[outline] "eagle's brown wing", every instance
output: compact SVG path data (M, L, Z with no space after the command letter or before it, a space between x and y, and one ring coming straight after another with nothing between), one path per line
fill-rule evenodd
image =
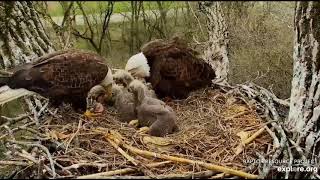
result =
M156 47L153 43L153 48L144 47L145 52L148 62L151 67L150 74L150 78L147 79L152 85L157 93L161 96L170 96L176 98L184 98L191 90L197 89L206 85L210 84L211 80L215 78L215 73L211 66L202 59L197 57L194 53L189 51L187 48L180 45L172 44L164 45L159 43Z
M73 52L67 52L45 58L40 61L33 63L32 67L23 68L16 72L11 78L11 82L9 86L13 88L25 88L29 90L34 91L44 96L55 99L66 98L85 98L88 91L94 86L100 83L105 77L108 71L108 66L103 63L104 59L96 54L72 51Z

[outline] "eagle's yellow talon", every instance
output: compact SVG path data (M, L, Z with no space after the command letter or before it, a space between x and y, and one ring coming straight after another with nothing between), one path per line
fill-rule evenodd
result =
M140 134L149 134L147 133L151 130L150 129L149 127L141 127L137 132Z
M131 120L128 124L128 125L136 127L138 127L139 124L139 120Z
M88 118L89 119L93 119L91 118L96 117L100 115L100 113L92 113L91 111L87 110L84 114L84 116Z

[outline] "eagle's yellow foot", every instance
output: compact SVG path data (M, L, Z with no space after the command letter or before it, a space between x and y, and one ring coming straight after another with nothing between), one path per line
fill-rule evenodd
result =
M138 127L139 125L139 120L132 120L127 124L130 126Z
M150 128L148 127L141 127L137 132L140 134L148 134L150 130Z
M84 112L84 116L88 118L89 119L93 119L91 118L99 116L103 113L104 109L104 106L100 103L99 103L95 104L95 106L93 112L87 109L85 113Z
M92 117L96 117L101 115L101 113L92 113L91 111L87 110L84 114L84 116L91 120L92 119L94 118Z

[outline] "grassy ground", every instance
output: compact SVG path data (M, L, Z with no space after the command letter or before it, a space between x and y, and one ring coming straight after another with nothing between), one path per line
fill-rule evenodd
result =
M85 9L89 14L97 12L100 8L102 9L106 7L107 7L108 2L104 1L86 1L88 2L84 2L84 5ZM63 16L63 10L59 2L53 1L48 1L49 14L52 16ZM128 12L131 8L131 2L129 1L119 1L121 2L116 2L114 5L114 13ZM164 8L168 9L176 7L181 7L185 6L185 4L180 2L172 1L166 1L164 4ZM153 10L158 8L157 3L154 1L147 1L145 2L144 2L146 10ZM80 15L81 14L80 10L75 12Z

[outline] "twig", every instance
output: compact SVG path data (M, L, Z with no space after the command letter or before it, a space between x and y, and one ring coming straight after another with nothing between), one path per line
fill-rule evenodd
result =
M140 165L141 166L144 168L146 168L146 166L144 165L139 161L135 159L128 154L122 150L123 149L119 147L117 143L115 143L109 135L107 136L106 137L107 141L121 154L133 164L136 166ZM146 173L151 175L151 173L147 168L145 172ZM143 169L142 171L144 171Z
M279 139L277 137L274 132L270 130L266 125L265 128L266 130L273 139L273 144L275 149L276 147L276 149L280 147Z
M265 127L262 128L258 130L258 131L253 134L242 143L239 145L243 147L246 145L250 143L260 135L262 134L265 129ZM238 155L243 151L243 148L241 148L237 150L235 154Z
M169 160L175 162L189 164L194 164L199 165L206 168L210 170L228 173L229 174L235 175L246 178L254 179L259 177L256 175L251 174L236 170L230 168L203 162L199 161L196 161L188 159L171 156L143 150L133 147L122 142L121 145L122 146L132 152L140 155L150 157L154 157ZM120 142L121 142L121 140L117 140Z
M24 142L12 140L6 140L9 142L16 144L22 145L33 146L41 148L47 155L49 157L47 157L50 163L50 165L52 169L52 175L54 179L56 176L55 168L54 165L52 157L48 149L44 146L39 144L27 142Z
M252 136L245 140L244 143L246 145L250 143L260 135L262 134L265 129L265 127L262 127L262 128L258 130L258 131L253 134L252 135Z
M210 171L202 171L204 172L199 172L193 173L195 172L190 172L179 174L158 175L157 174L156 179L183 179L200 178L207 178L212 176L217 173ZM151 179L151 177L149 176L113 176L109 175L111 176L102 176L92 177L95 179L132 179Z
M19 121L29 117L31 114L29 113L27 114L23 114L17 117L11 118L4 116L2 116L0 117L4 119L8 121L4 124L7 125L13 124ZM3 126L2 124L1 127Z
M122 148L121 148L113 141L107 137L108 138L106 138L109 143L122 155L129 161L134 165L136 166L140 163L138 161L122 150Z
M289 160L288 167L291 167L292 165L293 160L293 156L288 142L287 143L287 149L289 157ZM285 178L285 179L289 179L289 175L290 171L286 171Z
M0 161L0 165L9 165L24 166L30 166L31 164L26 162L20 161Z
M241 116L249 113L249 111L245 111L238 113L232 116L224 118L227 120L230 120Z
M39 116L41 116L41 114L47 107L49 103L49 102L48 100L44 106L41 106L43 107L39 110L38 115Z
M308 162L306 157L305 157L304 153L302 149L298 144L297 146L297 143L290 139L289 140L290 142L295 148L301 157L303 161L304 162Z
M70 166L64 167L62 168L63 170L76 169L83 166L93 166L101 168L102 167L107 167L110 165L106 163L97 163L91 162L93 163L82 163L74 164Z
M262 178L265 178L269 172L271 167L275 161L275 159L277 159L280 155L282 151L285 146L285 144L287 140L286 135L284 131L277 123L274 122L270 124L277 130L280 135L280 145L278 149L276 150L271 159L271 163L268 163L263 170L262 174L260 174L261 179Z
M74 138L79 132L82 125L82 118L80 118L78 125L77 130L72 136L69 140L67 144L65 149L65 153L66 153L70 144Z
M106 176L112 176L120 174L125 174L132 173L137 171L137 169L131 168L126 168L122 169L111 171L99 173L88 175L80 176L76 178L79 179L93 179L102 178ZM145 165L150 168L153 168L165 165L171 163L171 161L166 161L162 162L149 164Z
M231 175L223 173L222 173L218 173L220 174L216 174L215 176L210 177L210 179L222 179L227 177Z
M38 114L35 108L32 104L31 100L30 99L25 97L25 99L24 97L25 101L27 104L30 110L34 116L34 119L33 119L36 123L37 126L41 125L39 123L38 115L37 117Z
M33 122L30 122L21 126L15 128L11 130L12 133L22 129L31 125L34 125L35 124L34 120ZM5 134L1 136L0 135L0 140L7 136L8 134L9 136L8 132L7 134Z
M27 152L23 150L23 153L17 152L17 155L24 158L29 160L36 164L39 164L39 160L38 162L32 155ZM45 169L53 176L54 176L54 173L52 169L51 169L46 165L44 165Z
M269 91L265 88L261 86L255 85L257 84L252 83L253 85L261 89L262 92L269 95L273 100L273 101L278 103L279 104L284 105L282 106L288 107L290 106L290 102L289 102L286 100L280 99L275 95Z

